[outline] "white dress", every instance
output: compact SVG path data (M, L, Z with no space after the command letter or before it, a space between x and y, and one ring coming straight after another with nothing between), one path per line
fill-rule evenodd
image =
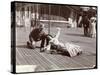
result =
M71 56L70 57L78 56L77 55L82 53L83 50L82 49L80 46L73 44L68 42L64 44L65 43L62 43L57 40L58 43L54 43L52 44L57 46L57 49L55 50L59 50L63 52L64 51L65 52L69 52L67 53Z
M90 33L91 37L96 37L96 21L95 23L96 19L95 17L91 17L90 22Z
M68 43L63 43L58 40L59 34L60 36L60 31L59 30L61 29L58 29L58 33L56 35L56 37L55 37L50 40L50 44L46 47L47 49L46 50L50 51L50 46L52 45L56 46L56 50L59 51L59 50L63 52L67 52L70 56L71 57L76 56L81 53L82 53L82 50L80 46L67 42Z
M82 53L83 50L82 49L80 46L70 43L66 43L65 45L66 49L70 55L70 57L77 56L77 55Z

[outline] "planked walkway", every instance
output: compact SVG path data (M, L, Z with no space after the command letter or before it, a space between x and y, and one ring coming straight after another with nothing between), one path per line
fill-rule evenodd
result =
M91 38L82 36L83 32L81 31L84 29L69 29L63 28L61 34L61 35L59 39L60 41L65 42L65 40L69 42L71 42L75 44L79 45L84 49L83 54L71 58L65 55L57 54L50 54L46 52L41 52L40 53L39 48L33 49L35 50L31 49L28 49L26 46L26 41L28 40L28 36L30 31L29 29L27 30L26 30L23 28L17 28L17 34L16 32L17 37L16 42L17 40L16 45L17 45L16 50L16 63L19 67L20 65L25 66L25 64L27 68L28 65L33 65L33 66L35 65L36 67L34 71L36 72L40 71L44 71L59 70L65 70L76 69L93 68L96 64L96 40L95 38ZM55 28L52 28L52 32L50 32L54 34L56 32Z
M88 53L84 53L81 55L74 57L71 58L65 55L57 54L50 54L46 52L41 52L40 53L39 48L33 49L35 50L31 49L21 48L17 48L16 52L17 56L16 58L17 60L17 65L35 65L38 67L34 70L37 72L38 71L44 71L59 70L66 70L73 69L88 68L93 68L93 67L96 63L96 55L94 54Z

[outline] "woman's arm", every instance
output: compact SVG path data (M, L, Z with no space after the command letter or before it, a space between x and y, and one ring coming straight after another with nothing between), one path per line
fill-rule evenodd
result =
M59 38L60 34L61 28L57 28L57 33L55 37L57 40Z

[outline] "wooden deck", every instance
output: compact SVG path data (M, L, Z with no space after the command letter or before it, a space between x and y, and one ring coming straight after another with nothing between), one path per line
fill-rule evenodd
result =
M35 65L38 67L34 70L37 71L44 71L59 70L63 70L76 69L89 68L93 68L95 66L96 62L96 55L94 54L88 53L84 53L78 56L74 57L71 58L65 55L57 54L50 54L46 52L41 52L40 53L39 48L33 50L33 49L17 48L16 52L17 56L17 65Z
M67 29L66 32L64 28L63 34L61 34L60 40L64 42L66 40L70 41L81 46L84 50L82 54L78 56L72 57L73 58L66 56L68 55L54 54L50 54L46 52L40 52L39 48L33 49L28 49L26 46L26 42L28 38L29 32L27 31L28 32L24 32L24 29L22 33L22 30L23 29L19 29L18 31L17 29L17 40L16 55L16 62L17 66L20 65L35 65L36 67L34 71L34 72L43 71L61 70L65 70L78 69L82 69L93 68L96 64L96 42L95 38L91 38L80 36L82 34L81 29L79 30ZM24 37L21 35L25 35ZM54 32L56 31L51 30ZM62 37L63 39L63 40L61 39Z

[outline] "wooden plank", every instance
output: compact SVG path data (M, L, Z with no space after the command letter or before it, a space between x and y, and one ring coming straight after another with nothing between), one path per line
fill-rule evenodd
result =
M40 52L39 48L33 49L35 50L31 49L21 48L17 48L17 61L18 65L24 65L22 64L32 65L36 65L38 66L36 70L37 71L43 71L58 70L63 70L67 69L65 70L72 69L77 69L88 68L94 65L95 65L95 54L94 56L92 55L88 56L87 54L87 56L84 54L82 54L82 55L71 58L70 57L58 54L49 54L45 52L40 53Z
M82 68L92 68L95 67L93 66L97 64L96 63L95 59L96 61L96 56L90 55L90 56L83 54L77 57L71 58L75 61L76 61L81 64L85 66Z
M58 54L53 55L55 54L53 54L42 53L40 54L51 62L53 62L53 64L56 64L60 69L59 70L71 68L80 67L81 67L82 69L83 65L79 64L76 62L72 60L71 59L71 58L67 56L63 56ZM37 52L38 52L38 51L37 50ZM54 68L55 68L55 67L54 66Z
M21 52L17 49L16 50L16 62L20 63L16 65L24 64L22 65L27 64L26 60L24 59Z
M39 68L36 68L36 70L39 69L39 71L44 71L45 69L42 66L40 66L41 65L40 60L39 61L36 59L36 56L34 56L35 54L34 52L32 53L32 51L30 49L29 52L28 52L28 50L25 50L25 49L18 49L21 54L24 60L24 63L23 60L20 60L21 63L20 63L20 65L30 65L33 64L34 65L34 64L40 67ZM27 53L26 52L28 52L28 54L30 54L29 52L31 52L32 54L33 54L33 56L31 55L30 56L26 56ZM26 63L24 64L25 61ZM30 56L32 56L31 58ZM33 53L34 53L34 54ZM34 58L34 59L33 59ZM18 60L17 60L18 61ZM31 61L32 60L32 61ZM40 64L40 65L39 64Z

